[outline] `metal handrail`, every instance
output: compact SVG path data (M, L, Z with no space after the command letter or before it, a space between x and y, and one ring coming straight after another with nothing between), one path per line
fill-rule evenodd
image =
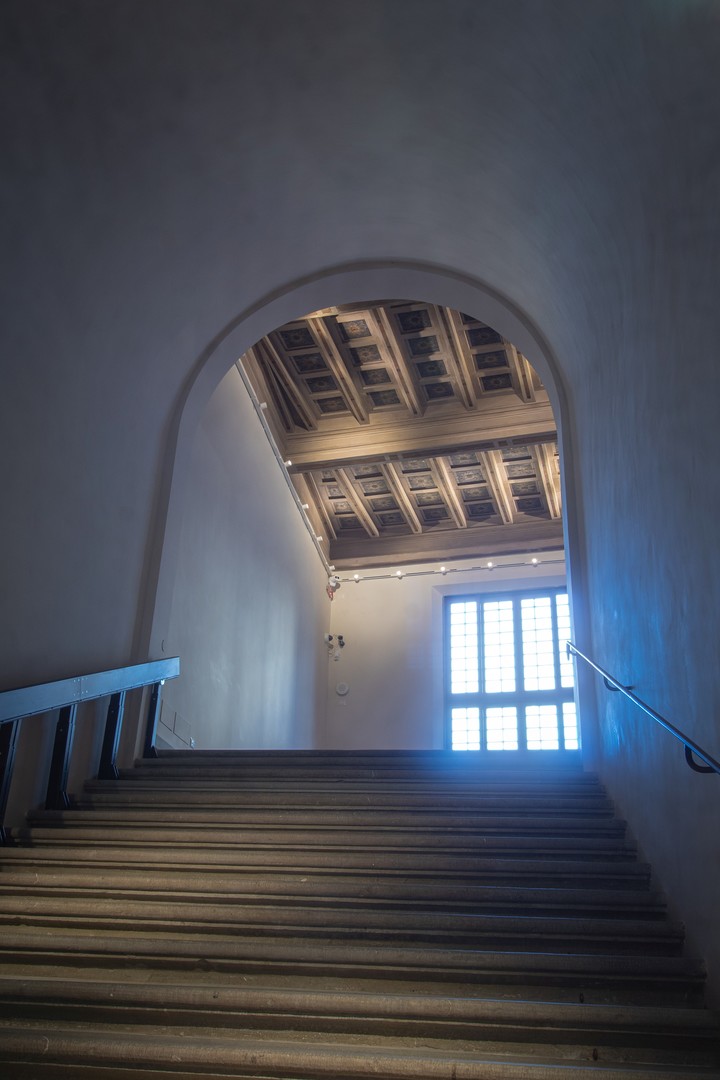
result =
M607 688L612 691L620 692L682 743L685 747L685 759L690 768L697 772L708 773L713 772L720 775L720 763L700 747L691 739L640 698L632 692L633 687L622 684L575 646L573 642L566 641L566 650L568 657L572 654L580 658L601 675ZM694 755L704 761L706 765L699 765L694 759Z
M141 664L0 692L0 725L14 720L55 710L64 707L174 678L179 675L179 657L174 657Z
M120 776L116 761L127 691L150 686L143 754L146 758L156 755L155 740L160 708L161 688L165 681L179 676L180 663L177 657L6 691L0 693L0 844L7 843L10 837L3 824L12 778L17 739L21 723L25 719L59 710L47 785L46 809L61 810L73 803L66 790L78 707L83 702L109 698L102 748L98 768L98 778L112 780Z

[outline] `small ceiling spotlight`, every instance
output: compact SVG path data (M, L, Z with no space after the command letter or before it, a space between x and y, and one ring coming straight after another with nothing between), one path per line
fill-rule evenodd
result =
M495 564L491 561L488 561L486 565L487 567L487 569L493 569L494 565Z
M267 410L268 407L266 402L261 402L260 401L259 406L261 410Z
M309 510L309 504L305 503L302 504L302 509L305 510Z
M322 542L323 541L323 537L321 535L317 535L316 538L318 542Z
M531 564L535 566L536 566L540 563L539 562L538 558L534 557L531 560Z
M359 582L360 578L359 574L355 573L353 576L355 582Z
M292 462L290 459L286 459L288 460L285 460L284 464L286 467L290 467L292 466Z
M398 579L402 579L403 575L403 572L400 570L398 570L395 575Z
M445 575L447 573L447 569L445 566L441 566L440 569L441 574Z

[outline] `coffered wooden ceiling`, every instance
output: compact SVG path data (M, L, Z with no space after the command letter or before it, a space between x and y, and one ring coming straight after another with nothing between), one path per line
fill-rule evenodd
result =
M527 360L492 328L464 314L425 302L383 301L321 310L288 324L261 340L242 360L260 400L267 403L266 416L310 518L338 570L449 558L459 559L562 547L560 486L555 422L546 392Z

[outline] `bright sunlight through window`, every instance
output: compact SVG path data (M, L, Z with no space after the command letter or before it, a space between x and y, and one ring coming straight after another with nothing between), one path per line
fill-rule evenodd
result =
M446 598L447 684L446 697L448 742L453 750L576 750L580 747L574 696L574 668L565 653L565 641L570 637L570 618L567 592L557 590L531 594L506 594L497 598Z

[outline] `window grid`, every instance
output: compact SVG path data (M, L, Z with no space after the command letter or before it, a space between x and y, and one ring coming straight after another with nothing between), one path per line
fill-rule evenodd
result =
M514 614L512 601L490 601L483 604L484 679L486 692L514 692L516 687Z
M455 603L451 606L450 625L451 677L452 693L471 693L479 691L478 650L477 617L477 601Z
M470 708L453 708L452 713L452 750L480 750L480 708Z
M555 677L554 648L551 605L551 596L526 598L521 601L524 683L525 690L554 690L556 685Z
M527 705L526 710L526 727L527 749L532 750L559 750L559 739L557 709L557 704L543 704L541 705Z
M500 706L502 707L488 707L485 712L486 724L486 745L488 750L518 750L518 720L516 707Z
M570 637L569 603L566 592L552 589L534 594L506 594L485 598L450 598L446 600L447 638L447 698L448 744L455 750L579 750L579 732L573 692L574 672L572 661L567 661L563 643Z
M579 740L575 701L571 702L564 702L562 706L563 712L563 727L565 748L569 750L575 750L579 749Z
M567 654L565 644L571 637L569 602L568 594L556 594L556 614L558 630L560 679L560 686L564 688L574 688L574 668L572 659Z

